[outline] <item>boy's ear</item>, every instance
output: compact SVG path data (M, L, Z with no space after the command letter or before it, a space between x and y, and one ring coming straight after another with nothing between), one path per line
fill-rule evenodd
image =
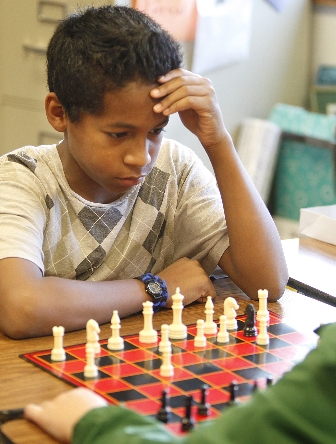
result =
M59 101L56 94L53 91L47 94L45 101L45 105L46 115L49 122L54 129L59 132L65 132L67 127L67 119L65 111L63 107Z

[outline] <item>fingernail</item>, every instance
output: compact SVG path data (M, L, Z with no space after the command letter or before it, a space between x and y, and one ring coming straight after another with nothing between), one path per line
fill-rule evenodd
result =
M158 88L154 88L156 89L151 90L151 94L157 96L161 93L160 92Z
M153 108L155 112L161 112L163 107L162 107L161 103L157 103L159 104L156 104Z

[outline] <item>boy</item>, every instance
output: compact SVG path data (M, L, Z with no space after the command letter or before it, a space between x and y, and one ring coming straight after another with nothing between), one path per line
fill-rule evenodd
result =
M50 402L46 402L39 406L30 404L25 410L25 417L33 421L61 442L85 443L96 444L119 443L148 444L152 443L191 444L201 443L222 444L263 444L316 443L320 444L335 443L336 423L333 418L336 407L336 385L335 381L336 361L336 323L322 326L319 333L321 337L317 348L310 353L303 362L290 371L275 385L253 395L250 401L237 407L232 407L214 421L208 421L199 426L198 430L179 438L174 437L158 422L120 407L107 406L107 402L98 395L87 389L75 389L61 395Z
M121 317L140 311L145 300L153 301L155 310L171 305L171 296L179 285L186 305L207 295L216 296L209 275L218 264L244 292L256 299L258 288L268 288L270 301L282 295L288 276L280 241L272 219L238 159L230 137L225 129L213 88L208 80L182 69L178 45L161 27L143 14L131 8L104 6L85 10L61 22L50 42L47 53L48 93L45 100L46 116L54 129L64 134L64 140L57 146L25 147L2 157L0 169L0 218L3 236L0 242L0 329L13 339L50 334L53 325L62 325L68 330L83 328L90 317L103 324L109 321L113 310L118 310ZM212 162L218 184L192 152L174 141L163 139L163 132L171 114L177 112L186 127L198 137Z

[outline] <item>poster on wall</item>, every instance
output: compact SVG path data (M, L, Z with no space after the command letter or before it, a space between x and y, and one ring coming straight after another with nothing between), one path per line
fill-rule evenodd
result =
M198 16L195 37L192 67L192 71L201 74L221 68L231 64L246 60L249 55L251 32L252 8L252 0L227 0L223 1L215 0L197 0L197 8Z
M164 28L176 39L180 41L190 41L194 40L197 16L196 0L133 0L133 7L146 13L160 24Z

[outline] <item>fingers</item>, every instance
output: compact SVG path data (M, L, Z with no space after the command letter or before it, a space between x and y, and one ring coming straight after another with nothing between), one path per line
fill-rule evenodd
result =
M107 401L89 389L83 388L78 388L62 393L52 400L41 403L40 405L30 404L25 407L24 414L25 418L35 423L41 428L59 441L66 443L70 442L75 425L86 413L95 408L103 407L107 405Z
M29 404L25 407L24 412L24 417L28 420L37 423L39 422L42 412L42 407L36 404Z
M209 106L214 96L214 91L209 80L184 70L175 70L160 78L157 80L163 84L149 92L153 98L163 99L153 107L154 111L166 115L191 109L204 108Z
M207 302L207 297L210 296L211 296L213 301L214 299L215 301L216 295L215 293L214 295L209 293L209 294L205 296L201 296L200 298L196 300L196 302L204 304Z

